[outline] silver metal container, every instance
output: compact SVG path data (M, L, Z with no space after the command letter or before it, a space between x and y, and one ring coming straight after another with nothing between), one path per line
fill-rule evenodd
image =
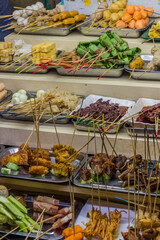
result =
M0 116L4 118L5 119L13 120L24 121L28 121L33 122L33 118L32 114L28 116L26 115L17 115L13 112L10 111L8 112L4 110L1 114L0 112ZM70 117L68 117L70 113L67 115L68 114L64 115L66 114L59 115L55 120L55 123L58 124L66 124L70 122ZM53 123L52 115L50 114L43 114L43 115L40 120L41 123L45 123L45 122L49 123ZM33 98L36 97L36 93L34 92L29 91L27 92L28 96ZM12 96L12 92L11 91L10 98L7 99L10 100L11 100ZM82 98L83 98L83 96L79 96Z
M93 132L94 132L94 128L89 126L89 125L80 124L76 124L76 122L77 121L73 120L72 121L77 130L82 131L88 132L88 128L90 127L90 131ZM112 127L105 133L115 134L117 132L118 126L114 127L112 129ZM96 127L95 131L99 133L99 131ZM119 125L119 130L122 126L123 125ZM108 124L106 124L106 129L107 127L108 126L110 125Z
M23 73L32 73L37 72L39 74L43 74L48 72L49 71L48 69L44 69L38 68L34 65L31 66L30 65L28 69L30 69L28 72L27 69L25 69L26 70L21 72ZM4 71L2 68L3 66L7 67L5 65L1 64L0 65L0 72L12 72L17 73L21 71L22 69L23 71L23 68L18 69L20 70L15 71L15 69L19 68L21 65L22 64L18 64L10 66L6 69ZM26 66L24 67L26 68Z
M155 124L151 125L152 124L138 123L134 122L134 129L131 123L128 122L124 124L124 128L126 129L129 136L134 136L136 133L137 137L144 137L144 130L146 126L148 136L151 138L153 138L153 133L155 136ZM160 128L158 128L158 138L160 138Z
M28 168L27 166L21 167L23 166L20 166L19 171L14 171L12 170L10 175L0 173L0 176L3 177L27 180L42 182L46 182L53 183L61 184L68 183L69 181L68 177L58 176L54 175L50 172L46 175L43 177L32 177L28 172ZM80 153L76 160L71 164L74 166L74 170L72 173L72 177L73 177L77 174L79 170L85 162L85 153ZM8 155L18 152L19 148L15 147L9 147L11 148L6 148L1 152L0 153L0 160L1 162L2 158ZM55 163L55 159L53 156L52 152L50 150L51 156L51 160L52 164Z
M144 60L145 64L143 68L144 69L135 69L133 73L133 69L129 68L129 66L125 66L124 70L130 74L132 74L132 78L136 80L151 80L149 81L158 80L159 82L160 78L160 71L154 71L152 70L146 71L147 69L147 65L152 61L153 57L153 55L138 55Z
M23 28L20 28L14 29L14 32L17 33L20 31L22 32L19 33L22 34L39 35L43 35L58 36L66 36L72 32L72 30L69 30L75 26L76 25L71 25L73 26L66 27L62 27L58 28L57 26L57 28L51 27L36 31L30 30L26 30L21 31L21 30Z
M124 29L116 29L116 27L113 31L112 28L106 28L106 29L99 27L97 28L91 27L89 31L87 31L87 28L89 28L91 24L91 22L85 24L79 27L78 26L78 30L84 35L89 36L100 36L104 33L110 30L112 31L110 32L114 32L118 33L119 36L125 38L139 38L142 34L145 31L151 26L154 21L155 20L151 19L149 25L146 27L142 29L126 29L128 28Z
M86 72L86 69L88 68L82 68L81 70L77 70L74 74L74 70L72 71L69 70L71 69L66 69L62 67L58 68L56 68L56 69L58 73L58 74L62 75L75 76L84 76L89 77L91 76L96 77L100 77L107 69L91 68ZM123 73L124 68L119 68L121 69L111 69L102 76L104 77L121 77Z
M116 176L114 178L107 181L107 190L109 191L123 193L128 193L128 189L122 187L123 182L118 178L119 172L117 172ZM82 187L90 189L92 189L92 183L88 184L84 184L80 183L80 181L79 172L78 172L73 179L73 183L75 186ZM106 187L104 183L100 182L99 183L99 189L102 190L106 190ZM98 189L98 184L95 182L93 182L93 189ZM130 188L130 193L134 194L134 190L132 186ZM89 163L91 159L92 158L88 158L88 161L87 168L91 168L89 167ZM145 195L145 192L141 192L143 191L139 192L140 195ZM151 193L152 197L153 196L157 195L155 193ZM158 196L160 196L160 193L158 193ZM83 169L85 165L84 163L83 167ZM138 191L135 192L138 193Z

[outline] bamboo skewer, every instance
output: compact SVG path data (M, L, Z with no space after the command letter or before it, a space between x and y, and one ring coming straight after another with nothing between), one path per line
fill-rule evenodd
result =
M1 240L5 238L10 234L15 231L20 227L18 226L16 227L1 237L0 236L0 240Z
M49 104L49 105L52 117L55 130L57 139L58 141L59 146L60 144L60 140L58 134L57 127L56 126L54 117L51 105L50 101Z
M94 198L93 193L93 163L91 163L91 169L92 183L92 189L91 193L92 197L92 222L93 220L93 209L94 211L93 202Z
M89 144L87 144L87 149L86 156L85 169L87 169L87 165L88 155L89 148ZM88 130L88 141L89 143L90 135L90 127Z
M116 144L119 131L119 125L118 125L115 138L113 147L112 152L112 156L113 154L115 150L114 151Z

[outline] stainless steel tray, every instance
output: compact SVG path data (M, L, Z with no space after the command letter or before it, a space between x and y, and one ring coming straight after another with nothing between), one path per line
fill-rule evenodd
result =
M58 36L66 36L72 32L72 30L70 30L71 28L75 26L76 25L73 25L71 26L59 28L53 28L55 27L51 28L51 27L37 31L32 32L34 31L32 30L26 30L21 31L21 30L23 28L20 28L14 29L14 32L17 33L20 31L22 32L19 33L22 34L39 35L43 35Z
M133 136L135 133L137 136L138 137L144 137L144 131L145 127L146 127L148 135L151 138L153 138L153 135L155 135L155 124L153 124L153 126L150 124L143 124L134 122L134 129L131 123L128 122L124 124L124 128L126 129L129 136ZM160 138L160 128L158 128L158 138Z
M130 66L125 66L125 71L131 74L132 72L134 73L132 74L132 78L136 80L148 80L152 81L153 80L158 80L159 82L160 78L160 71L153 71L153 70L145 72L147 68L148 63L153 59L153 55L138 55L144 60L145 64L143 68L144 69L135 69L134 72L132 71L134 70L128 67Z
M83 35L90 36L100 36L105 32L109 31L110 29L113 33L114 32L118 33L119 36L125 38L139 38L142 34L145 31L151 26L154 21L153 19L150 19L150 22L148 26L142 29L133 29L135 30L129 29L116 29L112 30L112 28L109 28L109 27L105 29L100 27L96 28L93 27L88 30L90 31L87 31L87 27L88 27L88 29L91 24L91 22L85 24L77 28Z
M126 194L128 193L128 189L123 187L122 188L122 184L123 182L119 180L118 175L119 173L117 172L116 176L114 178L107 181L107 190L110 191L115 192L126 193ZM84 184L80 183L79 178L79 172L78 172L73 179L73 181L72 179L74 185L80 187L89 188L87 189L92 189L92 184ZM106 190L106 187L104 183L100 182L99 185L99 189L102 190ZM98 189L98 184L95 182L93 182L93 189ZM134 194L134 188L133 190L131 185L130 192L130 193ZM145 195L145 192L141 192L143 191L139 192L139 194L144 195ZM157 195L155 193L151 193L152 197L153 196ZM91 159L92 158L88 158L88 164L89 166L89 162ZM158 193L158 196L160 196L160 193ZM84 164L82 167L83 167L86 165ZM135 192L138 193L138 191Z
M107 69L91 68L86 73L86 69L88 68L82 68L81 70L77 70L75 74L74 75L74 70L70 72L70 69L66 69L62 67L58 68L56 68L56 69L58 73L58 74L62 75L75 76L85 76L89 77L91 76L96 77L100 77ZM123 73L124 69L125 68L122 68L118 69L113 69L109 70L106 74L103 75L103 77L121 77Z
M38 68L34 65L31 66L29 65L28 64L29 68L27 68L31 70L27 71L27 69L25 69L26 70L21 72L24 73L32 73L36 72L39 74L43 74L48 72L49 71L48 69L44 69ZM21 66L21 64L19 64L13 65L4 70L2 68L3 66L7 67L6 66L5 64L0 64L0 72L12 72L17 73L21 71L22 69L23 71L23 68L18 69L20 70L15 71L15 69ZM38 70L40 72L37 72ZM26 66L24 67L26 68Z
M33 209L33 203L35 196L33 196L29 194L29 197L24 197L25 203L26 201L26 206L28 210L28 215L32 218L34 210ZM58 240L63 239L63 236L61 235L61 231L57 236L55 232L51 230L40 238L42 240ZM22 238L25 239L28 234L28 233L16 231L14 231L7 236L7 239L5 237L4 240L10 240L8 238L15 240L20 239L22 240ZM83 203L75 200L75 220L76 220L83 206ZM0 236L2 233L2 236L10 231L10 228L6 225L0 225ZM56 197L61 200L59 208L61 209L65 207L71 206L71 204L65 200L65 203L62 197ZM53 224L43 224L43 227L41 232L39 233L42 233L46 231L53 226L51 225ZM35 239L38 231L34 230L35 232L31 234L30 233L29 239ZM70 226L72 226L71 222L67 224ZM25 195L27 194L25 193L24 193Z
M76 120L72 120L73 123L77 130L82 131L88 132L88 128L90 127L90 131L93 132L94 132L94 128L89 126L90 125L78 124L77 126L76 122L78 122ZM114 134L117 132L118 127L116 126L117 127L112 127L105 133ZM96 127L95 132L99 133L99 131ZM123 125L119 125L119 131L120 129L122 126ZM108 125L112 123L110 123L105 125L107 126L105 127L110 126Z
M4 177L16 179L23 179L28 180L41 182L56 183L61 184L66 183L70 182L69 181L68 177L64 177L60 176L61 177L56 176L49 172L48 174L43 177L33 177L29 175L28 171L28 167L20 167L17 175L17 171L12 171L10 175L0 173L1 178L2 176ZM81 167L85 162L85 153L80 153L77 159L73 162L74 166L76 166L72 174L72 177L74 177L77 173ZM0 154L0 162L2 158L10 154L16 153L19 149L16 147L5 148ZM52 164L55 163L55 159L53 156L52 152L50 152L51 154L51 160ZM1 170L1 166L0 168Z
M10 100L12 96L12 91L11 90L7 90L7 92L6 96L3 97L0 101L0 105L1 105Z
M33 117L32 115L28 116L24 115L16 115L15 113L9 112L8 112L4 110L3 112L0 112L0 116L4 118L5 119L13 120L24 121L28 121L33 122ZM56 124L66 124L70 122L70 118L66 115L63 114L61 115L55 119ZM52 116L51 114L43 114L43 115L40 120L41 123L47 122L48 123L53 123ZM31 97L36 97L36 93L34 92L28 91L27 94ZM10 93L10 98L7 99L10 100L11 100L12 96ZM47 120L51 119L52 120L48 121ZM83 96L79 96L82 97L83 99Z

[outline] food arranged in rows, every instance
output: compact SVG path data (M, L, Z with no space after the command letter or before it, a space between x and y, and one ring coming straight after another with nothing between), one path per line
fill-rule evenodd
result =
M127 1L125 0L118 0L112 3L111 3L109 7L108 8L108 3L104 2L100 4L96 12L91 15L92 23L86 22L83 26L83 24L77 28L81 31L80 32L86 35L97 35L99 36L103 31L107 32L110 28L113 31L119 32L120 36L125 37L139 37L141 34L143 32L148 28L153 21L148 18L153 15L154 11L151 7L146 8L142 5L127 5Z
M24 72L22 71L35 73L37 72L40 73L45 73L48 71L41 69L39 71L38 67L34 66L36 65L50 61L54 60L56 57L57 52L56 47L54 42L47 43L45 42L35 45L26 44L23 39L18 39L20 40L15 40L13 45L12 48L6 48L7 44L13 44L9 42L5 42L1 43L2 50L0 50L0 54L2 54L1 62L2 66L0 68L1 71L7 71L12 72L16 71L19 73ZM11 55L9 58L7 54Z
M81 103L82 99L82 98L70 93L66 91L55 89L51 89L46 91L42 90L38 90L37 93L33 92L26 92L26 91L22 89L12 95L12 98L9 103L7 102L1 105L0 108L0 115L5 118L10 119L24 120L29 121L33 121L33 111L38 111L41 115L40 121L44 123L46 122L53 122L52 115L53 112L53 118L54 116L56 122L59 123L68 123L70 119L69 114L75 109L77 105ZM51 110L52 109L52 114L51 111Z
M59 239L63 238L62 234L63 230L72 225L72 220L77 218L83 204L74 200L74 205L71 205L69 201L62 201L62 198L55 198L43 195L33 196L31 194L14 191L11 195L3 196L0 193L0 223L1 225L0 232L2 236L9 233L14 237L23 236L31 237L35 237L39 236L43 239L50 239L52 236ZM1 186L2 192L9 191L3 186ZM63 234L66 232L67 235L67 230L65 230ZM73 212L73 207L74 206L75 210Z
M55 8L50 10L47 10L41 2L37 2L37 3L32 5L25 8L14 7L16 8L16 9L8 20L12 20L13 17L14 21L11 21L11 23L6 25L7 30L8 29L14 29L18 34L22 32L23 33L28 33L28 32L33 34L41 30L45 30L46 29L48 31L41 31L45 34L46 33L53 35L57 35L55 31L51 32L53 28L61 28L61 31L60 35L65 35L69 34L69 26L73 26L73 25L86 19L86 15L84 14L78 14L80 13L76 10L70 11L63 11L58 7ZM63 29L62 28L67 28L68 26L68 31L67 31L63 33Z
M78 173L73 181L76 186L82 186L88 188L92 188L92 180L96 190L99 184L101 189L105 190L106 185L107 183L107 189L113 191L128 192L128 187L131 192L135 190L137 191L144 192L149 182L150 185L150 189L152 193L156 192L157 182L156 175L159 174L159 165L156 160L152 161L148 161L143 159L141 155L133 156L129 158L123 155L110 155L110 156L106 153L98 153L88 159L87 165L83 166ZM130 181L128 186L128 180ZM136 181L133 180L136 179Z
M0 159L1 167L1 173L9 176L10 177L23 178L35 180L40 179L38 180L53 182L59 182L61 183L68 182L70 177L77 172L77 171L81 166L84 162L85 154L80 153L71 146L67 146L62 144L58 144L53 146L52 151L49 151L45 149L40 148L31 150L28 144L24 143L18 148L13 147L7 148L1 152L1 161Z
M79 75L79 74L83 75L84 76L92 74L93 69L107 69L99 78L99 79L105 75L110 71L111 71L111 76L115 77L114 76L114 72L118 72L111 70L118 69L123 69L124 65L128 65L132 61L135 56L141 53L141 49L137 47L135 48L129 48L128 43L124 41L121 37L119 37L117 33L112 33L109 31L101 35L101 37L96 40L91 41L87 42L80 42L75 50L71 52L65 52L63 53L53 61L43 64L38 65L42 68L57 68L57 70L60 74L61 69L64 69L62 74L73 75ZM95 74L99 74L100 76L100 71ZM81 74L81 71L84 73Z
M125 66L125 70L130 73L130 77L137 80L142 79L151 80L159 80L159 72L160 68L159 57L160 47L158 46L154 46L151 50L151 54L145 55L138 55L140 56L136 58L128 65L130 66Z

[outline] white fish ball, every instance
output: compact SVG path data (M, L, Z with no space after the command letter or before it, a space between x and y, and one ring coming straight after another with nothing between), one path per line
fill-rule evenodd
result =
M45 91L44 90L40 90L38 91L37 92L37 98L38 98L44 95Z
M21 103L23 103L27 102L27 95L20 95L20 97L19 98Z
M26 91L22 89L21 89L17 92L23 95L26 95Z
M17 92L13 94L12 97L13 98L18 97L18 99L21 94L18 92Z
M19 98L16 97L12 99L12 103L15 104L19 104L20 102Z

